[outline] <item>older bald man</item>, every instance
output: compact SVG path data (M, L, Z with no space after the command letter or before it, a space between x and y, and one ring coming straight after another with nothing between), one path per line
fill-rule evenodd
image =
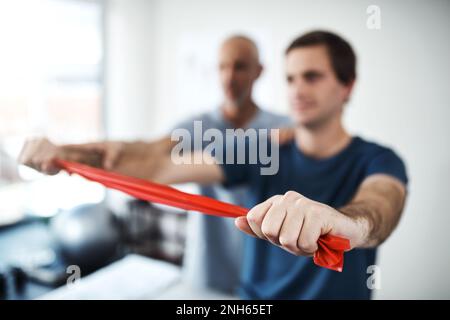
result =
M229 128L243 128L266 129L286 127L290 125L290 119L267 111L258 107L252 98L253 86L263 71L257 47L253 41L247 37L238 35L229 38L224 41L219 52L219 73L224 99L221 105L214 111L200 115L180 124L175 127L188 129L193 137L193 120L201 120L203 129L214 128L224 131ZM188 278L194 281L202 281L204 285L227 292L233 293L239 282L240 269L243 252L242 236L236 232L233 222L229 219L211 216L192 214L189 218L189 223L187 247L185 259L185 269ZM202 194L240 205L245 205L248 186L237 187L232 190L227 190L218 185L201 187Z

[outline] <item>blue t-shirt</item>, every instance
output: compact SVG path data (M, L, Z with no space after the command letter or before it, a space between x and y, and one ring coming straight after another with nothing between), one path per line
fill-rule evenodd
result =
M261 175L259 164L222 164L226 179L225 185L230 186L245 183L250 185L251 197L247 206L250 208L276 194L283 194L287 191L293 190L313 200L321 202L336 208L344 206L352 199L363 180L370 175L378 173L388 174L407 184L406 170L403 162L392 150L364 140L355 136L349 145L336 155L325 159L313 159L303 154L294 141L279 148L279 172L274 175ZM376 249L355 249L345 253L344 270L340 273L316 266L310 257L295 256L267 241L248 236L245 236L245 254L239 292L243 299L370 299L371 291L367 286L367 280L370 275L367 271L368 266L375 264Z
M235 294L240 282L240 278L243 253L243 233L236 228L232 219L200 214L195 212L189 215L188 222L185 254L183 264L183 276L190 286L202 289L207 288L230 294ZM224 119L222 109L218 108L212 111L197 115L177 125L173 129L185 128L190 134L192 141L195 135L194 121L201 121L203 130L213 129L220 130L225 137L227 129L233 129L233 124ZM247 186L241 185L230 189L226 189L219 185L202 186L200 190L203 195L239 205L246 205ZM263 109L259 109L251 121L242 129L259 129L282 128L292 126L292 122L289 117L280 115ZM205 148L210 142L204 141L200 148Z

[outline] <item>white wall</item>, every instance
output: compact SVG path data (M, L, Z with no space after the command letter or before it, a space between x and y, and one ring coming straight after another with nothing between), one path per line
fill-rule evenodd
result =
M450 28L450 1L328 1L248 0L244 1L172 0L109 0L107 14L107 78L108 126L111 136L129 138L154 136L165 131L172 124L190 114L215 107L221 99L214 72L217 45L226 34L243 31L256 38L262 50L266 70L257 88L257 100L264 106L282 112L287 112L283 71L283 50L294 37L313 28L324 28L339 32L353 44L359 57L358 82L344 120L352 132L394 147L407 162L410 179L409 196L407 207L399 227L390 239L381 247L378 261L382 272L382 289L375 293L375 298L450 298L450 254L447 230L450 225L450 207L448 203L450 174L449 122L450 44L447 33ZM369 30L366 26L366 7L376 3L381 9L381 30Z
M154 116L155 100L156 95L155 84L158 78L155 74L157 62L155 58L156 52L155 38L157 34L157 28L156 1L136 0L127 1L121 0L105 1L105 80L105 103L107 109L105 123L109 138L120 139L146 138L151 136L153 126L158 122Z

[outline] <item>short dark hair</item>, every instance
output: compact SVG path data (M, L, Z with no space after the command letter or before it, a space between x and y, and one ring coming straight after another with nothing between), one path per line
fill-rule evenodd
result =
M320 30L316 30L307 33L297 38L290 44L286 50L286 55L294 49L319 45L324 45L326 48L331 61L331 64L338 80L345 85L350 84L356 77L356 56L350 44L338 35L331 32Z

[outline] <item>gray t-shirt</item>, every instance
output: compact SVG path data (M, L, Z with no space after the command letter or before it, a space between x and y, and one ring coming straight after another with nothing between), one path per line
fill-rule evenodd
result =
M190 285L200 288L207 288L233 294L239 283L241 264L243 252L242 233L234 225L234 219L205 215L194 212L189 214L188 221L186 247L183 266L184 276ZM223 118L220 108L213 111L201 114L178 124L174 128L183 128L190 132L192 138L194 134L194 121L202 121L202 131L212 128L219 130L225 134L225 130L233 128L231 124ZM247 186L239 186L230 190L217 185L200 188L201 194L223 201L243 206L247 191ZM276 114L260 108L255 116L245 128L263 129L282 128L292 126L292 122L289 117Z

